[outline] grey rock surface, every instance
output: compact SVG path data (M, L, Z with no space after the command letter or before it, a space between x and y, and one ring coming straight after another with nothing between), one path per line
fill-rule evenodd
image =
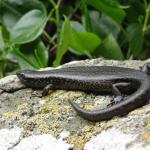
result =
M34 135L30 136L25 138L21 137L21 134L23 130L19 128L14 128L12 129L1 129L0 132L0 150L9 150L7 149L16 150L51 150L49 149L56 150L68 150L74 147L72 146L74 145L69 144L62 140L64 139L60 137L57 139L51 135L50 134Z
M136 150L138 146L143 150L150 149L150 105L148 104L142 107L131 112L127 115L122 117L115 117L108 121L104 121L93 123L85 120L77 115L68 102L68 99L74 100L82 106L87 109L98 109L104 107L108 104L112 97L110 96L105 96L83 93L85 92L75 91L77 92L58 90L54 91L50 91L48 95L44 97L40 98L41 90L34 90L29 88L25 88L20 82L17 77L14 75L0 79L0 138L6 137L6 128L11 131L14 131L16 126L18 130L16 140L12 141L10 145L9 141L14 137L10 136L7 136L11 138L5 142L0 143L1 146L6 147L6 149L11 149L19 147L19 149L23 148L28 141L32 141L35 145L39 139L39 146L41 150L43 148L40 145L41 137L47 135L49 139L51 135L52 139L54 139L60 136L63 131L71 133L65 138L66 142L65 143L66 149L72 147L76 150L80 150L84 148L86 150L99 150L103 149L106 150L110 148L116 147L120 150L125 150L123 149L131 150L135 149ZM94 60L89 60L73 62L60 66L61 67L93 65L97 65L118 66L139 69L139 66L141 66L147 62L150 62L150 59L145 61L127 60L129 61L116 61L110 60L96 59ZM28 147L29 150L38 148L30 146L32 147ZM41 145L45 145L47 143L41 143ZM46 69L52 69L51 67ZM1 132L3 133L1 136ZM56 142L60 142L59 140Z
M84 150L116 150L148 150L150 149L150 146L148 145L143 145L143 143L141 142L137 142L138 138L138 136L137 135L124 133L120 130L113 128L106 130L101 132L100 134L95 137L93 137L90 141L85 144Z
M15 128L8 130L10 129L1 129L0 132L0 150L6 150L10 149L15 145L17 144L21 137L21 135L22 129L14 127Z

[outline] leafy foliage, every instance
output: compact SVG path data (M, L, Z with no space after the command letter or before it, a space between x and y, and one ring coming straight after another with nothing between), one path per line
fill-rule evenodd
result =
M70 21L66 18L63 25L61 30L59 43L58 48L58 49L55 61L54 62L54 66L58 66L60 63L61 59L65 53L66 53L69 46L71 35L71 31L72 33L71 28Z
M126 13L125 12L123 9L119 8L119 4L118 2L114 0L115 1L103 0L86 0L87 4L91 5L92 6L101 12L105 13L106 14L116 21L116 22L120 24L124 18Z
M107 59L115 59L119 60L130 59L145 59L150 57L150 50L149 52L150 44L150 4L148 0L130 0L126 1L118 0L78 0L74 1L60 0L54 1L56 0L0 0L0 78L11 73L11 74L21 69L38 69L44 67L51 66L49 65L57 66L69 60L80 59L84 56L84 58L90 58L103 57Z

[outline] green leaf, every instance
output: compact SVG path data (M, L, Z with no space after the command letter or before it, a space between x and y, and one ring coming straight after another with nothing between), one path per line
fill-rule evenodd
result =
M0 15L1 13L0 18L2 20L0 20L6 27L8 31L11 31L14 26L19 20L23 15L32 10L38 9L38 10L42 11L43 14L46 15L46 9L42 2L41 2L37 0L31 0L33 1L29 0L4 0L0 3L2 3L0 7Z
M109 34L104 40L101 44L97 49L95 52L95 54L97 57L102 56L105 58L109 59L113 59L122 60L124 59L124 57L120 48L116 40L115 39L112 34Z
M43 68L47 66L48 60L48 51L45 46L43 42L41 42L43 41L39 42L36 49L35 50L35 56L41 68L42 67Z
M58 47L55 62L54 60L54 65L55 67L59 65L63 56L67 51L68 49L71 36L72 31L71 26L69 19L68 20L65 16L65 20L61 29L60 38L60 40L58 44Z
M87 7L87 5L84 0L82 2L81 12L82 10L83 18L82 16L83 20L82 18L83 22L83 23L86 29L86 31L91 32L92 31L91 20L89 13L89 11Z
M137 57L141 52L142 51L143 43L143 37L144 39L142 29L142 25L137 23L132 23L134 24L130 24L127 29L129 42L129 51L132 52L133 55Z
M0 0L0 24L2 24L2 2Z
M19 65L22 70L29 69L38 69L39 67L26 55L22 53L19 49L16 49L12 51L11 54L13 56L18 60Z
M0 25L0 51L4 50L4 42L2 33L2 29Z
M81 55L88 55L94 51L96 47L98 47L100 45L101 41L101 39L96 35L92 33L88 32L73 32L72 35L70 43L70 47L80 54Z
M19 46L17 47L19 48L14 48L12 52L11 50L10 57L12 57L18 60L19 66L20 64L21 69L37 69L42 68L47 66L48 58L48 52L43 42L37 39L33 42Z
M128 5L131 6L127 9L126 10L127 15L126 18L128 20L128 24L138 22L138 21L141 17L142 21L144 20L145 12L145 7L143 2L141 1L134 0L130 0Z
M12 42L16 44L19 44L26 43L30 42L34 40L43 32L46 22L47 19L46 18L43 13L39 10L33 10L29 12L24 15L16 24L12 29L10 33Z
M85 0L87 3L88 4L92 6L101 12L105 13L106 14L112 18L113 19L120 24L121 24L126 14L125 11L120 8L119 7L119 3L118 5L117 1L103 0Z
M78 32L85 32L85 27L84 29L83 25L76 21L70 21L72 29Z
M108 16L103 13L100 16L100 13L96 11L91 11L90 14L92 26L93 32L99 35L104 38L109 34L112 33L115 38L117 39L118 35L119 34L121 29L119 28L121 28L119 24L115 22L112 18Z

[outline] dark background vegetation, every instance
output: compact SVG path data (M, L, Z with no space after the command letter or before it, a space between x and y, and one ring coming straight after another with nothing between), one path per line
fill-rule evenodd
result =
M0 78L6 75L12 74L21 69L37 69L49 66L53 66L55 67L61 64L74 60L78 60L90 58L90 59L95 58L102 57L106 59L114 59L118 60L131 59L146 59L150 57L150 4L149 0L0 0Z

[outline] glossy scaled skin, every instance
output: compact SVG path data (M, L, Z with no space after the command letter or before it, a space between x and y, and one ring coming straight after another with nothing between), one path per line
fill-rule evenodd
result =
M44 88L43 95L46 95L49 89L78 90L95 92L104 93L111 93L109 94L115 93L116 96L120 96L120 93L131 94L123 98L123 100L116 104L101 110L90 111L82 109L78 105L71 101L70 102L74 109L84 118L91 121L97 121L109 119L117 115L122 115L132 110L145 104L150 97L150 76L147 74L149 65L146 64L143 68L144 72L143 71L126 68L115 67L107 66L94 66L78 67L74 67L64 68L46 71L29 71L31 70L21 72L17 74L22 83L28 87L37 88Z

